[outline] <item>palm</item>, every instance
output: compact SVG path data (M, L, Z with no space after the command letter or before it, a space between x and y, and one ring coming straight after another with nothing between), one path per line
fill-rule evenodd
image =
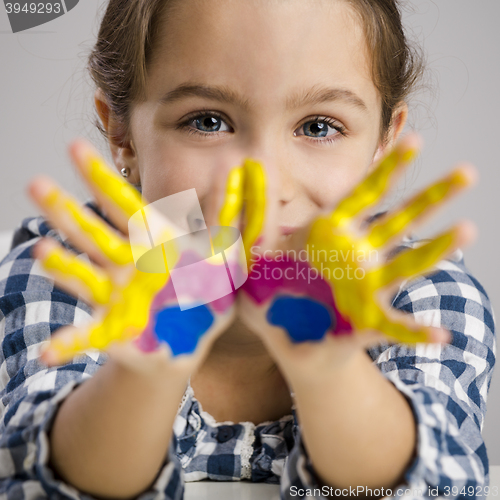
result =
M390 308L388 299L404 280L429 270L468 238L465 226L458 226L443 233L420 247L400 252L395 257L388 259L394 249L394 243L399 241L408 229L446 200L470 183L471 169L458 169L446 178L425 189L406 203L403 207L393 213L388 213L368 224L363 224L362 214L377 202L387 190L392 176L412 159L414 151L409 151L400 146L392 151L381 163L377 169L360 184L327 216L317 218L311 225L307 245L323 255L334 249L342 257L333 263L328 260L311 259L312 265L318 269L329 269L328 280L332 287L340 312L348 318L356 331L375 330L396 341L409 343L433 341L434 329L417 324L406 315L398 315Z
M152 250L149 241L167 241L177 234L187 234L158 211L145 203L134 188L113 172L95 152L89 153L89 145L80 145L73 155L96 197L106 209L110 218L120 231L116 231L91 211L84 208L50 181L39 182L32 185L32 194L53 225L63 231L74 246L87 253L92 262L86 261L52 241L43 241L36 250L42 264L60 287L75 295L79 295L93 307L92 320L85 325L63 327L52 336L42 355L42 359L48 364L62 364L84 350L95 348L112 352L130 366L142 362L144 367L153 358L140 355L140 351L151 352L162 348L162 340L168 344L172 355L195 353L192 359L200 359L207 353L210 343L204 342L202 348L196 349L201 336L213 338L227 327L234 315L234 299L231 295L212 302L205 297L218 284L211 273L218 273L221 267L211 262L206 264L201 294L184 295L184 300L212 304L194 308L187 305L182 317L186 324L181 334L176 332L174 324L180 310L171 278L172 269L187 257L192 259L196 249L186 248L186 237L183 249L171 243L169 265L163 260L166 244L162 243ZM142 236L139 221L147 221L147 237ZM131 341L140 349L131 349Z
M269 267L268 279L252 279L252 272L243 289L246 293L239 299L240 313L247 326L259 334L270 350L282 356L285 351L291 356L303 357L304 353L314 351L318 340L323 339L318 348L325 352L325 342L339 348L339 341L344 346L367 346L385 339L407 343L444 341L449 336L442 329L419 325L409 316L390 308L390 299L404 280L431 269L436 263L472 238L469 226L459 225L421 246L400 252L394 257L388 258L405 233L431 214L438 206L472 182L475 171L466 167L457 169L445 178L429 187L411 199L396 212L386 214L369 223L365 223L367 211L374 206L387 191L392 180L413 158L416 151L403 142L381 161L377 168L328 214L318 217L294 240L300 247L294 248L294 256L301 247L307 249L308 263L284 257L276 246L275 259L264 263ZM294 270L294 275L285 273L287 268ZM297 276L303 266L305 273ZM262 277L262 269L256 268Z

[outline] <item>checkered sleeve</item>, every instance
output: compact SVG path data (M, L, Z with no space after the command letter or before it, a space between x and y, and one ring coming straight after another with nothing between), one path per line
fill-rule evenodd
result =
M41 498L60 499L89 500L93 497L78 490L59 476L49 465L50 447L49 434L58 409L65 399L73 390L92 376L106 362L107 354L91 348L64 365L48 368L38 361L40 350L53 332L63 325L81 325L91 318L91 310L86 303L59 290L31 255L31 250L40 235L58 237L39 217L23 221L23 228L16 233L11 251L0 264L0 468L0 499L19 500ZM178 500L183 497L182 469L176 454L176 440L174 435L164 462L152 486L137 498L141 500L152 499L169 499Z
M495 362L496 345L494 317L490 302L484 289L465 267L462 253L458 250L452 257L439 263L437 272L416 278L402 285L392 304L397 309L413 315L416 321L427 326L443 326L452 332L453 340L444 346L419 342L414 346L398 343L383 342L366 351L383 374L404 395L412 409L417 429L416 451L401 483L390 491L387 498L457 498L469 500L489 496L484 492L489 483L489 470L486 446L481 434L486 411L486 401ZM316 498L323 499L320 483L301 438L300 429L295 420L294 432L295 444L286 462L280 487L282 499L305 498L308 492Z
M406 471L396 497L412 495L427 498L429 490L447 498L461 498L466 499L487 497L483 490L489 485L489 466L486 447L482 435L486 409L486 403L496 358L496 345L494 315L489 299L483 287L470 273L464 264L462 252L458 250L453 256L439 264L436 272L428 276L417 278L405 284L392 302L395 308L413 315L416 321L427 326L444 327L451 331L453 339L448 345L419 343L414 346L398 344L376 346L370 354L381 371L404 395L412 408L417 430L417 444L415 458Z

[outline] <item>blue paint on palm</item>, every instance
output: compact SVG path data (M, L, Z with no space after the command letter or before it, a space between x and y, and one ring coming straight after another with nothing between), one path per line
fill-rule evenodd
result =
M269 323L284 328L290 336L293 342L297 343L305 341L318 340L323 338L328 329L335 328L335 320L325 306L318 302L307 298L288 296L280 296L274 300L267 313L267 319Z
M189 309L183 311L177 306L168 307L160 311L156 314L155 331L159 341L167 342L170 347L174 356L181 354L188 354L194 352L198 343L199 338L210 328L214 321L214 317L210 309L205 305L201 305L197 307Z

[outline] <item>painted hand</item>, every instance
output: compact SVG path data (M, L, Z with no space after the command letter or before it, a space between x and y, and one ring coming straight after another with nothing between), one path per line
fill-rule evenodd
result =
M418 324L411 317L391 307L391 300L403 281L425 272L431 272L436 263L473 239L474 227L469 223L461 223L419 247L402 251L394 255L394 250L405 234L431 215L438 207L474 182L475 170L469 166L461 166L439 181L423 190L397 210L367 222L369 213L387 191L396 178L415 157L419 147L419 138L413 135L402 140L378 165L331 213L318 217L303 231L293 234L293 244L289 240L286 251L278 245L264 258L253 259L251 271L238 300L238 311L247 326L262 338L275 359L287 359L291 366L309 359L311 366L331 365L334 359L343 360L348 354L385 340L408 343L449 341L451 335L446 330Z
M118 232L87 208L83 207L48 178L39 178L31 183L30 192L33 199L45 213L51 226L62 231L72 246L87 254L88 260L83 259L50 238L44 238L34 246L34 255L59 287L87 302L93 309L92 321L82 326L64 326L53 335L41 354L41 360L50 366L65 363L86 349L95 348L105 351L120 362L136 370L151 370L155 361L162 363L176 361L176 365L190 370L200 362L208 352L213 341L227 327L234 315L234 296L230 294L211 302L181 311L174 291L168 266L148 272L139 271L134 263L134 251L140 253L140 245L131 246L128 236L134 214L145 214L156 221L149 235L156 241L163 241L177 230L177 226L141 199L139 193L120 176L109 168L93 147L85 141L75 141L70 148L70 153L75 164L92 191L98 203ZM198 285L208 294L220 283L210 274L221 269L215 262L207 262L202 277L198 276ZM192 250L179 251L175 258L177 265L197 252Z

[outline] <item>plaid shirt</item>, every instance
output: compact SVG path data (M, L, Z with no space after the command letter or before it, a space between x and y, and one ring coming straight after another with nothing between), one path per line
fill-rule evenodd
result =
M483 426L496 349L493 312L486 292L464 265L461 252L457 251L452 258L440 262L438 273L417 278L405 283L394 298L393 307L411 314L422 324L447 327L453 334L453 342L444 346L420 343L415 346L383 343L366 350L383 375L407 398L416 421L418 443L415 457L404 475L405 482L393 489L391 498L429 498L429 488L438 488L439 495L448 498L472 498L483 496L484 487L489 486L489 468L486 448L481 433ZM88 304L57 289L31 254L32 245L42 236L61 237L40 217L25 219L14 235L11 251L0 263L0 330L2 337L0 363L0 499L92 499L55 475L49 464L49 433L58 407L76 387L94 374L107 359L106 353L89 349L64 366L48 368L38 362L41 345L62 325L81 324L89 319L91 312ZM275 422L251 423L217 422L201 408L188 382L175 422L168 455L151 488L139 495L139 499L182 499L185 482L206 479L228 481L243 480L280 484L280 499L304 498L308 493L315 498L329 498L320 491L319 482L304 446L294 406L291 414ZM103 217L92 203L86 204Z

